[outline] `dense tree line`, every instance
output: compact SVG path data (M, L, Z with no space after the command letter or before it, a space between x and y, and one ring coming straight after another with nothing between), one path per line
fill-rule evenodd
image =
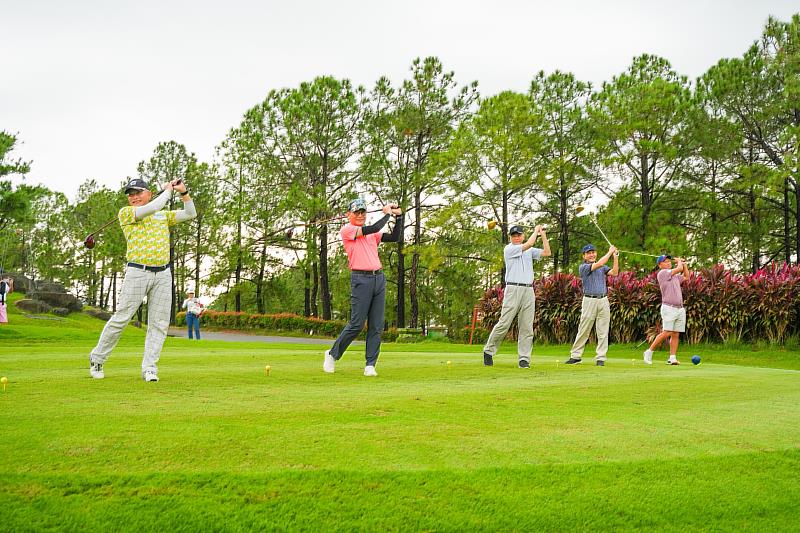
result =
M201 162L185 146L173 141L161 143L136 167L136 174L155 184L182 176L188 182L200 214L195 221L172 229L175 306L190 286L202 294L212 286L222 292L215 305L221 310L264 312L288 311L327 319L344 317L348 308L347 272L337 235L347 200L360 194L376 205L396 200L406 212L406 242L381 250L389 279L387 319L399 327L429 324L463 325L484 289L502 280L502 253L510 223L548 226L554 254L544 273L573 271L584 242L603 242L593 224L575 216L578 204L597 208L597 222L620 249L650 253L668 252L689 258L697 268L721 263L745 273L775 262L795 263L800 255L800 160L800 16L787 21L769 19L760 38L739 58L722 59L694 82L674 71L667 59L650 55L637 56L626 70L596 88L567 72L535 73L527 92L480 96L477 82L460 83L435 56L413 61L407 79L396 85L382 77L372 88L354 87L349 80L322 76L293 88L271 91L250 109L220 143L213 161ZM120 186L112 189L87 179L71 204L65 195L40 187L12 186L8 177L28 173L31 164L12 157L18 135L2 131L0 141L0 268L64 283L89 304L113 309L124 262L124 241L119 227L105 229L96 248L84 249L82 238L111 218L126 201ZM623 269L651 270L650 258L626 254Z

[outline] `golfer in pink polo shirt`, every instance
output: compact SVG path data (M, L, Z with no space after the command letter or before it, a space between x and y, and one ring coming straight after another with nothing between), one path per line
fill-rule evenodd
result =
M342 227L340 234L348 259L351 276L351 307L350 320L330 349L325 352L323 370L328 373L335 372L335 362L340 359L351 343L363 328L365 321L368 325L366 344L366 363L364 375L371 377L378 376L375 367L380 350L380 335L383 328L384 318L386 281L378 254L378 245L382 242L398 242L402 235L403 222L401 209L395 204L387 204L381 209L385 216L373 224L366 227L366 202L359 198L350 202L347 214L349 222ZM397 217L392 233L380 233L391 216Z
M645 364L652 364L653 352L665 339L669 339L670 353L667 365L679 365L677 354L680 333L685 332L686 322L686 313L683 303L682 291L680 285L682 281L689 278L690 272L686 264L681 258L677 258L677 265L672 269L672 257L668 255L660 255L655 262L660 269L656 277L660 287L662 299L661 313L662 323L662 332L658 334L643 355Z

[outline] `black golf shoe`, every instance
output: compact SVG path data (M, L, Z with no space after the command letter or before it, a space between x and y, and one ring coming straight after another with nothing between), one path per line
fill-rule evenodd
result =
M564 362L564 364L572 365L573 364L580 364L582 363L582 359L578 359L570 357L567 361Z
M528 361L524 360L520 360L518 364L519 368L524 369L530 368L530 364Z
M597 360L596 362L596 366L600 366L600 367L604 366L605 362L606 361L601 360Z
M484 362L484 366L493 366L493 356L489 354L484 352L483 354Z

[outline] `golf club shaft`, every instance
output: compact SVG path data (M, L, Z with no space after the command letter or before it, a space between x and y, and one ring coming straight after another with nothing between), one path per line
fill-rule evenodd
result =
M643 256L654 257L659 257L658 255L633 251L622 250L618 250L622 253L639 255Z
M610 241L606 236L602 230L597 223L594 216L591 216L590 219L600 232L604 239L605 239L609 246L613 246L612 245Z
M347 214L342 214L324 219L311 221L298 224L293 227L304 227L331 222L345 217ZM371 213L381 212L383 209L373 209L366 212Z
M118 220L117 216L114 217L100 227L94 231L89 234L89 236L93 236L114 223ZM182 179L178 179L174 184L177 185L182 183ZM161 188L158 193L159 194L163 193L165 189Z

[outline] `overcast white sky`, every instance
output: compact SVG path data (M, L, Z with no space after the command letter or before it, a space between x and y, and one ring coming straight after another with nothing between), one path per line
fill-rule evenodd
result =
M272 88L291 87L325 73L371 87L382 74L397 82L403 79L414 57L437 55L462 84L477 79L483 97L505 90L526 91L535 72L561 69L597 85L626 69L634 56L647 52L667 58L675 70L693 80L721 58L739 56L759 36L769 14L787 21L800 7L796 0L545 1L405 0L401 2L358 0L217 1L0 0L0 129L16 134L23 144L11 155L33 161L27 183L41 183L74 199L79 184L90 177L113 188L136 171L136 163L149 157L159 141L176 140L205 161L212 161L214 150L247 109L261 101Z

